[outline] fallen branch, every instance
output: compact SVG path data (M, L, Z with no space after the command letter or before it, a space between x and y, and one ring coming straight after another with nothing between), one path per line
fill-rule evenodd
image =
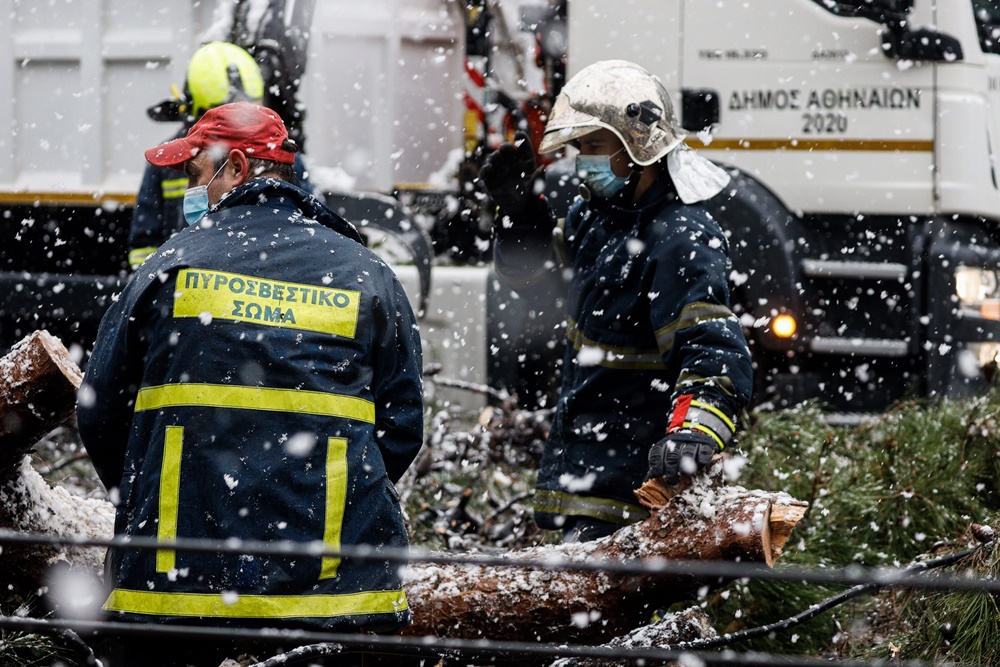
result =
M653 624L636 629L624 636L616 638L602 646L611 649L659 648L716 637L716 633L707 614L700 607L692 607L680 612L668 614ZM633 660L596 658L564 658L554 662L550 667L629 667L635 664Z

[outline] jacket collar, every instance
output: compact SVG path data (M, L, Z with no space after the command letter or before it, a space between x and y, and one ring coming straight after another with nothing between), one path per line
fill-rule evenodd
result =
M311 194L292 184L278 179L257 177L248 181L230 191L211 209L210 214L241 206L254 206L266 204L278 209L300 212L303 217L313 220L347 237L364 245L365 241L355 226L331 210Z

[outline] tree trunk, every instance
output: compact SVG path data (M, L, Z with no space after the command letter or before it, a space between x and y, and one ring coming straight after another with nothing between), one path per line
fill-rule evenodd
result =
M803 517L807 505L782 494L713 485L715 474L701 478L690 488L653 510L649 519L621 529L607 538L587 543L539 547L504 554L511 559L539 561L540 568L494 568L470 565L413 566L406 570L405 587L415 620L403 634L538 641L604 641L649 622L653 611L694 596L703 583L688 578L651 573L642 575L545 569L543 564L570 560L623 562L653 558L672 560L728 560L773 564L795 524Z
M0 482L17 475L21 458L46 434L67 421L74 415L77 390L82 382L82 374L59 339L41 329L20 340L0 362Z
M114 508L108 502L76 497L64 489L50 486L31 466L27 453L49 432L68 421L74 415L77 390L82 382L82 374L59 339L44 331L36 331L19 342L0 361L0 528L21 532L43 533L69 537L108 539L113 535ZM0 551L0 583L29 590L38 588L48 567L57 562L67 563L71 569L97 577L101 574L104 550L46 546L30 547L15 546Z

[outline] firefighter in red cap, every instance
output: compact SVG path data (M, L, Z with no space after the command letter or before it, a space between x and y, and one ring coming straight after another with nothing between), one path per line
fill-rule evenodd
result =
M184 170L188 180L183 209L190 225L172 238L137 271L104 317L81 390L78 408L80 434L104 485L117 497L116 536L155 538L166 545L157 551L114 548L109 555L110 594L103 607L114 620L233 627L291 627L300 629L394 631L411 618L396 565L383 561L186 551L165 546L185 538L321 544L327 552L349 545L402 548L408 543L395 485L422 444L421 346L413 314L396 276L380 258L365 248L356 228L290 182L295 148L276 112L244 101L210 109L184 137L145 151L150 163ZM228 646L193 647L189 641L155 647L147 640L125 647L121 664L185 664L190 654L210 662Z

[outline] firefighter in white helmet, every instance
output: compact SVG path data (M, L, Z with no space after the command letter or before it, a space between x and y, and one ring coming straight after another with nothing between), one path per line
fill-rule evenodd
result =
M501 212L495 230L495 261L498 274L525 299L541 292L525 289L553 270L567 279L566 348L559 399L540 467L535 496L536 519L543 528L562 529L566 541L594 539L647 516L633 494L646 478L661 477L671 486L702 468L734 438L738 416L751 399L752 363L741 326L730 308L728 278L731 268L727 238L702 202L721 193L730 180L727 173L687 147L669 96L659 80L637 64L615 60L595 63L572 77L557 97L538 150L547 153L572 144L583 185L563 224L558 224L542 192L544 186L529 139L521 133L490 156L479 175Z
M265 92L265 84L259 66L246 50L229 42L210 42L197 49L188 63L183 93L174 88L174 96L148 109L149 117L159 122L180 121L184 124L174 138L184 137L192 126L206 111L228 103L244 101L260 104ZM133 211L129 237L129 264L134 270L164 242L186 226L182 210L182 202L187 183L186 178L174 170L147 164ZM300 154L296 153L294 167L297 185L315 195Z

